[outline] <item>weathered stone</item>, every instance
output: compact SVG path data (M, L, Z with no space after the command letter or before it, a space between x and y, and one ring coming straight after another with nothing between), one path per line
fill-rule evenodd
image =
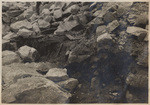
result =
M126 83L131 86L133 87L144 88L148 87L148 76L146 71L143 71L139 72L135 74L130 73L126 79Z
M39 28L42 29L50 27L50 23L49 23L44 20L40 19L38 20Z
M24 21L17 21L16 23L12 23L10 26L11 29L16 32L20 29L22 28L31 29L32 29L32 27L31 23L26 20L22 20Z
M53 81L61 81L65 80L69 78L67 74L67 69L53 68L51 69L47 72L46 77L47 78Z
M116 18L112 12L108 12L104 15L103 20L107 23L109 23L113 21L114 20L116 20Z
M2 36L5 36L10 30L10 26L9 26L5 24L3 24L2 27Z
M148 14L146 13L142 13L144 14L139 15L136 19L134 24L135 26L144 27L148 24Z
M11 20L7 13L2 13L2 18L3 22L8 23L12 22L11 21Z
M39 57L39 55L36 49L28 46L23 46L19 48L18 51L18 52L20 56L23 60L23 61L27 62L31 62L36 61Z
M119 22L116 20L113 21L107 25L107 31L110 33L116 29L119 25Z
M123 6L119 6L116 12L117 16L117 17L121 17L128 14L125 13L127 13L126 10L127 9Z
M30 22L32 22L36 20L38 16L35 14L34 14L29 18Z
M14 17L19 16L22 12L23 14L23 10L14 10L12 11L8 11L7 13L10 17Z
M33 30L34 32L39 33L40 31L40 29L37 22L36 22L32 24Z
M88 20L86 16L82 14L77 15L78 19L79 17L79 22L84 25L88 22Z
M104 42L107 41L112 41L112 38L110 34L106 33L103 34L98 36L97 41L99 43L103 42L104 40Z
M30 7L26 10L22 13L24 14L22 14L25 19L30 19L30 18L34 13L33 7L32 6Z
M42 12L42 14L46 15L50 15L50 13L49 9L43 9Z
M80 28L80 24L75 20L71 20L73 21L67 21L63 23L61 23L58 27L58 29L54 32L55 34L60 33L67 31L73 30L79 28Z
M77 5L73 5L71 6L65 10L63 14L76 14L80 9L81 8Z
M59 19L62 18L62 10L60 8L59 10L55 10L54 13L54 15L55 19Z
M15 52L6 50L2 52L2 65L8 65L12 63L21 62L21 59L20 58Z
M148 35L148 31L145 29L138 27L131 26L126 28L128 29L126 30L127 32L128 33L137 37L139 37L137 38L141 41L143 41L146 36Z
M2 5L2 12L7 12L5 11L9 10L9 4L5 2L3 2Z
M98 36L106 32L106 26L104 25L100 25L102 26L98 26L96 30L96 35Z
M100 25L104 24L104 20L103 22L102 18L97 17L95 18L88 23L89 26L94 25Z
M66 103L68 102L70 97L71 97L71 94L67 92L64 92L63 89L53 82L44 78L40 77L31 77L29 78L19 79L16 83L11 85L2 92L2 102L5 103L37 103L48 103L46 104L55 103Z
M11 43L10 40L2 40L2 51L7 50L15 50L16 48L16 43L15 42Z
M44 20L49 23L50 22L54 19L53 18L52 16L45 16L43 20Z
M79 83L77 79L72 78L68 78L70 79L57 83L60 87L61 87L69 91L70 92L71 92L75 89L78 84Z
M17 36L18 38L17 34L10 32L7 34L5 34L7 35L2 38L5 40L12 40L16 38Z
M98 10L92 15L96 17L103 12L102 11L102 10Z
M27 29L23 28L24 29L19 29L18 33L16 33L20 36L23 36L21 37L27 38L33 35L33 31L31 31Z

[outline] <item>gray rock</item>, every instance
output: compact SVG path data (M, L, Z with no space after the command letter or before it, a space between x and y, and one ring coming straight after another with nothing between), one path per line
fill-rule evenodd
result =
M7 34L5 34L7 35L2 38L5 40L12 40L16 38L17 36L18 38L18 35L14 33L10 32Z
M2 52L2 65L7 65L18 62L21 62L21 59L20 58L15 52L6 50Z
M116 29L119 25L119 22L116 20L113 21L107 25L107 31L110 33Z
M22 12L23 14L23 10L14 10L10 11L11 10L7 11L7 13L10 17L14 17L19 16Z
M67 69L53 68L51 70L50 68L48 72L47 72L45 77L53 81L58 81L56 82L61 81L68 79L69 78L67 74Z
M55 19L59 19L62 18L62 10L60 8L59 10L55 10L54 13L54 15Z
M49 9L43 9L42 12L42 14L46 15L50 15L50 13Z
M148 31L145 29L138 27L130 26L129 28L128 26L126 32L137 37L140 41L143 41L146 36L148 35Z
M100 43L107 41L112 41L112 38L110 34L106 33L103 34L99 36L98 35L97 42Z
M50 23L46 22L45 20L39 19L38 21L39 27L40 29L44 29L50 27Z
M5 36L10 30L10 26L9 26L5 24L3 24L2 27L3 33L2 31L2 36Z
M30 20L30 18L34 13L35 12L32 6L31 6L25 10L22 14L24 18L28 20L29 18Z
M72 78L68 78L70 79L57 83L60 87L61 87L69 91L70 92L71 92L75 89L78 84L79 83L77 79Z
M32 27L31 23L26 20L22 20L24 21L18 21L16 22L11 24L10 27L13 31L17 32L19 29L24 28L28 29L32 29Z
M53 82L44 78L40 77L31 77L29 78L19 79L16 83L11 85L2 92L2 102L5 103L48 103L46 104L55 103L66 103L68 102L70 97L71 97L71 94L67 92L64 92L63 89Z
M148 14L147 13L143 13L138 16L137 17L135 20L135 21L134 25L137 26L142 27L147 25L148 23Z
M97 17L99 15L102 13L102 10L96 10L98 11L94 12L93 16Z
M40 33L40 29L37 22L36 22L32 24L33 30L34 32L39 33Z
M96 35L98 36L102 34L106 33L106 26L104 25L100 25L102 26L98 26L96 30Z
M103 17L103 20L107 23L109 23L113 21L113 20L117 20L116 19L115 15L111 12L107 12Z
M22 38L27 38L33 35L33 31L23 28L24 29L19 29L18 34L17 32L18 35L24 37Z
M89 26L94 25L103 25L104 24L104 20L103 22L102 18L97 17L95 18L88 23Z
M18 53L23 60L23 61L27 62L25 61L32 62L36 61L39 57L39 55L36 49L32 47L26 46L27 45L23 46L18 49Z
M63 14L76 14L80 9L80 7L79 6L75 4L76 5L73 5L66 9Z
M2 20L6 23L10 23L11 21L11 20L7 13L2 13Z

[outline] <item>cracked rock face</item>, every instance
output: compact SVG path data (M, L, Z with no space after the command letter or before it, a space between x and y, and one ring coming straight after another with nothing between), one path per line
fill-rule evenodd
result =
M47 2L42 2L3 2L2 5L2 103L39 103L43 104L60 103L128 103L148 103L148 37L149 24L148 11L149 9L148 2Z

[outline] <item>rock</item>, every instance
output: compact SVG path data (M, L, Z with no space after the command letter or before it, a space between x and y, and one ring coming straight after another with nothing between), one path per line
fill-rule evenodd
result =
M33 30L34 32L39 33L40 33L40 29L37 22L36 22L32 24Z
M61 33L66 31L75 30L80 28L81 30L80 24L75 20L71 20L73 21L67 21L63 23L59 23L61 24L57 27L59 28L53 33L57 34L55 33Z
M5 2L3 2L2 5L2 12L7 12L5 11L9 10L9 4Z
M16 63L17 61L17 63L22 61L21 60L20 58L15 52L6 50L2 52L2 65L8 65L12 63Z
M67 90L67 91L71 92L75 89L78 84L79 83L77 79L72 78L68 78L70 79L57 83L60 87L61 87Z
M44 29L50 27L50 23L46 22L45 20L39 19L38 21L39 27L40 29Z
M75 4L76 5L73 5L66 9L63 14L65 15L68 14L77 14L77 13L80 9L80 7L79 6Z
M96 30L96 35L98 36L102 34L106 33L106 26L104 25L100 25L102 26L98 26Z
M50 15L50 13L49 9L43 9L42 12L42 14L46 15Z
M128 26L126 32L137 37L139 40L139 41L143 41L146 36L148 35L148 31L145 29L139 27L131 26L129 28Z
M130 73L126 79L126 83L131 86L134 87L143 88L147 88L148 86L148 79L147 72L146 72L142 71L142 72L139 72L135 74ZM144 72L145 73L141 73L143 72Z
M25 38L27 38L33 35L33 31L27 30L29 29L22 28L21 30L20 28L17 34L22 37Z
M32 22L36 20L37 20L38 16L35 14L34 14L29 18L30 22Z
M44 20L49 23L50 22L54 19L53 18L52 16L45 16L43 20Z
M54 10L63 9L66 4L65 2L55 2L55 6Z
M140 27L145 27L148 23L148 14L146 13L144 13L140 15L135 19L135 21L134 25Z
M23 10L16 10L10 11L11 10L7 11L7 13L10 17L14 17L19 16L22 12L23 14Z
M32 62L36 61L39 57L39 55L36 49L32 47L26 46L27 45L20 47L18 50L18 52L20 56L23 60L25 62Z
M10 31L10 27L8 25L4 24L2 26L3 33L2 31L2 36L4 36Z
M54 13L54 15L55 19L59 19L62 18L62 10L60 8L59 10L55 10Z
M32 27L31 23L26 20L22 20L24 21L18 21L16 22L11 24L10 27L14 32L16 32L20 29L24 28L28 29L32 29Z
M97 17L95 18L88 23L89 26L94 25L103 25L104 24L104 20L103 22L102 18Z
M119 6L116 12L118 18L119 17L123 17L121 16L127 15L127 11L125 7L123 6Z
M16 44L15 42L10 42L10 40L2 40L2 51L7 50L16 50L17 49Z
M116 20L116 18L112 12L108 12L103 16L103 20L107 23L109 23L115 20Z
M2 18L3 22L7 23L8 25L11 21L11 20L7 13L2 13Z
M37 72L36 71L36 66L33 64L27 64L16 62L12 63L11 64L2 66L2 77L4 78L2 78L4 82L4 86L5 88L11 85L12 84L16 83L19 79L28 78L32 77L33 76L43 76L41 75ZM15 52L14 57L16 54ZM11 56L10 54L9 58ZM13 51L12 54L14 53ZM4 55L6 55L5 53ZM17 55L16 57L18 57Z
M96 10L98 11L94 12L93 16L97 17L98 15L102 13L102 10Z
M14 33L10 32L7 34L5 34L7 35L2 38L5 40L12 40L16 38L17 36L18 38L18 35Z
M110 33L116 29L119 25L119 22L116 20L113 21L107 25L107 31Z
M79 20L79 23L83 25L87 25L86 24L88 21L87 17L85 15L81 14L77 15L77 16Z
M70 97L71 97L71 94L67 92L64 92L63 89L53 82L44 78L40 77L29 77L31 78L26 78L18 80L16 83L11 85L2 92L2 102L5 103L48 103L46 104L55 103L66 103L68 102Z
M22 15L23 15L24 18L28 20L29 18L30 20L30 18L35 12L32 6L31 6L25 10Z
M107 41L112 41L112 38L110 34L106 33L103 34L99 36L98 35L97 42L99 43Z
M61 81L65 80L69 78L67 74L67 69L66 69L53 68L49 70L46 74L46 78L47 78L53 81Z

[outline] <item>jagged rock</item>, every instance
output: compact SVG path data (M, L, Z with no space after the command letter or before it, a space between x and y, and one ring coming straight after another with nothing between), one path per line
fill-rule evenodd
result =
M127 11L125 7L123 6L119 6L116 12L118 18L119 17L123 17L121 16L127 15Z
M143 41L146 36L148 35L148 31L145 29L138 27L131 26L126 28L128 29L126 30L127 32L128 33L137 37L139 37L137 38L141 41Z
M50 15L50 13L49 9L43 9L42 12L42 14L46 15Z
M107 31L110 33L116 29L119 25L119 22L116 20L113 21L107 25Z
M8 65L12 63L21 62L21 59L20 58L15 52L6 50L2 52L2 65Z
M43 20L44 20L49 23L50 22L54 19L53 18L52 16L45 16Z
M33 35L33 31L31 31L27 29L23 28L24 29L19 29L18 33L17 34L22 37L25 38L27 38Z
M24 28L28 29L32 29L32 27L31 23L26 20L22 20L24 21L18 21L14 23L11 24L10 27L14 32L17 32L19 29Z
M79 25L78 21L74 20L70 21L65 21L64 23L60 23L60 26L59 24L58 29L53 33L57 34L55 33L61 33L67 31L74 30L72 29L80 28L80 23Z
M28 78L32 76L43 76L41 75L37 72L36 71L36 66L32 64L28 65L30 64L19 63L18 61L21 59L15 54L17 53L12 52L9 53L13 53L8 56L9 58L14 53L14 57L16 57L16 61L8 65L6 65L2 66L2 77L4 78L2 78L4 82L4 87L7 87L12 84L16 83L18 79ZM5 52L3 55L6 55L7 56Z
M105 33L106 31L106 26L104 25L100 25L102 26L98 26L96 30L96 35L98 36Z
M110 34L106 33L99 35L97 39L97 42L100 43L104 41L104 42L107 41L112 41L112 38Z
M7 13L10 17L14 17L19 16L22 12L23 14L23 10L14 10L12 11L8 11Z
M22 14L25 19L30 19L30 18L35 12L32 6L30 7L23 12Z
M17 34L10 32L4 36L3 39L6 40L12 40L16 38L17 36L18 38Z
M62 18L62 10L60 8L59 10L55 10L54 13L54 15L55 19L59 19Z
M91 25L89 26L94 25L103 25L104 24L104 20L103 22L102 18L97 17L95 18L88 23L88 25Z
M68 78L70 79L57 83L60 87L61 87L67 90L67 91L71 92L75 89L78 84L79 83L77 79L72 78Z
M3 23L2 28L3 32L2 30L2 36L4 36L10 31L10 27L8 25L4 24Z
M144 14L139 15L136 19L134 24L135 26L144 27L148 24L148 14L146 13L142 13Z
M31 77L29 78L19 79L16 83L11 85L2 92L2 102L5 103L48 103L46 104L55 103L66 103L68 102L70 97L71 97L71 94L67 92L63 91L63 89L53 82L44 78L40 77Z
M23 60L23 61L28 62L32 62L36 61L39 57L39 55L36 49L32 47L26 46L27 45L20 47L18 50L18 52L20 56Z
M11 21L11 20L7 13L2 13L2 18L3 22L7 23L8 25Z
M79 22L84 25L88 22L88 20L86 16L82 14L77 15L78 19L79 17Z
M114 20L116 20L116 18L112 12L107 12L103 17L103 19L106 23L110 23L111 22Z
M35 14L34 14L29 18L30 22L32 22L36 20L38 16Z
M130 73L126 79L126 83L131 86L134 87L142 88L146 88L148 85L148 76L146 71L142 71L140 72L140 71L135 74Z
M10 40L2 40L2 51L7 50L16 50L17 46L16 48L16 43L14 42L11 43Z
M34 32L39 33L40 31L40 29L37 22L36 22L32 24L33 30Z
M75 4L76 5L73 5L66 9L63 14L65 15L66 14L76 14L80 9L80 7L79 6Z
M40 29L44 29L50 27L50 23L46 22L45 20L39 19L38 21L39 27Z
M47 72L45 77L53 81L61 81L65 80L69 78L67 74L67 69L53 68L51 69Z

